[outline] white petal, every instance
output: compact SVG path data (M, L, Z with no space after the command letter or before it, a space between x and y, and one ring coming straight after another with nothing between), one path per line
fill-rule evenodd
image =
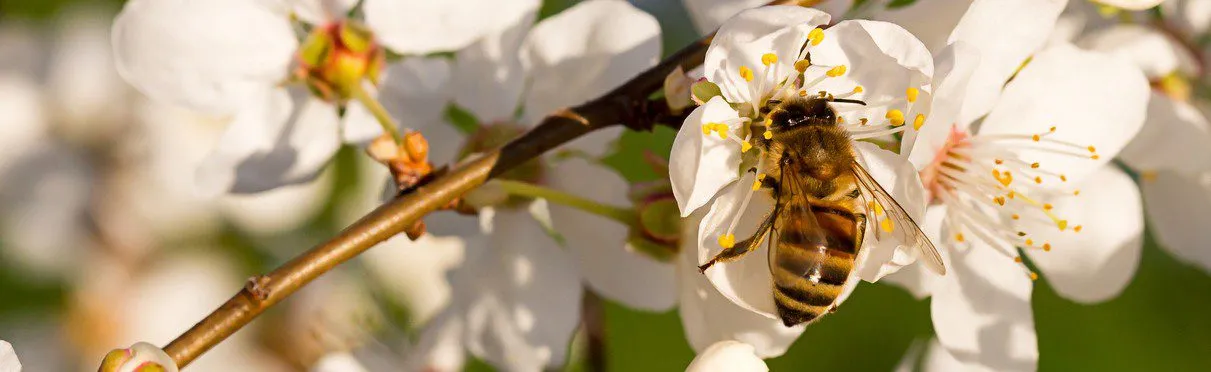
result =
M402 370L407 371L418 371L451 372L464 370L466 354L463 336L464 330L464 325L461 319L457 317L457 309L451 309L442 313L425 327L422 331L417 345L408 351L404 359Z
M855 142L855 149L860 155L859 159L872 176L905 211L914 221L925 222L926 193L915 169L906 158L892 152L882 149L870 142ZM901 242L895 240L893 236L883 236L882 241L878 241L875 234L868 233L862 248L863 252L855 267L861 279L870 282L874 282L887 275L914 261L919 252ZM908 259L892 260L896 257L905 257ZM872 231L875 225L871 224L868 228Z
M753 346L737 341L727 340L715 343L695 357L685 371L690 372L765 372L770 370L763 360L754 354L755 350Z
M620 85L657 62L661 52L660 28L654 17L621 0L588 0L538 23L527 37L522 47L522 62L530 79L530 85L524 99L524 122L533 125L540 118L559 108L583 103Z
M1173 172L1161 171L1144 179L1140 186L1145 197L1145 211L1159 245L1184 261L1199 266L1211 274L1211 234L1207 234L1207 226L1211 226L1211 182L1207 182L1207 177L1195 178L1184 177Z
M0 259L23 269L26 278L36 281L59 278L73 273L83 262L82 254L91 250L89 220L90 205L97 202L92 191L98 181L98 177L87 156L61 143L47 141L36 144L9 161L6 166L0 166L0 236L4 237L4 249L0 249Z
M68 10L58 25L60 33L47 70L47 88L54 110L59 130L68 138L84 140L94 140L116 135L116 131L129 122L127 116L135 94L118 74L114 66L109 30L111 21L106 16L82 8Z
M1050 243L1053 248L1048 252L1036 249L1027 250L1029 257L1060 295L1084 303L1101 302L1117 296L1134 276L1143 245L1144 221L1139 189L1130 177L1113 166L1108 166L1090 176L1081 186L1082 195L1055 200L1053 212L1069 221L1069 226L1082 225L1082 231L1078 233L1070 229L1061 232L1054 224L1027 225L1021 229L1036 240Z
M959 122L959 115L966 100L965 96L971 76L979 62L980 55L977 48L964 42L959 42L951 45L942 50L935 61L937 70L932 86L933 92L930 113L920 130L909 130L905 132L900 152L909 154L909 159L917 169L923 169L933 161L938 152L954 132L967 133L971 122Z
M696 248L696 265L704 264L724 249L718 242L738 215L743 213L734 232L737 244L754 235L758 226L773 209L773 200L765 190L754 193L746 209L741 211L740 207L754 180L753 173L746 173L740 181L725 187L711 205L709 211L698 226L698 244ZM704 273L720 294L731 300L741 307L773 319L778 319L771 286L773 282L768 259L768 244L761 244L758 248L736 261L716 264Z
M1165 34L1155 29L1137 25L1120 25L1095 32L1083 38L1077 45L1083 48L1106 53L1119 59L1128 61L1142 70L1147 77L1155 79L1176 71L1192 74L1196 71L1194 57Z
M320 358L311 369L312 372L366 372L366 368L359 362L355 356L347 352L340 352L336 353L329 353Z
M401 126L401 130L418 130L425 134L428 140L430 131L439 131L450 126L444 122L445 113L452 96L451 89L451 67L448 59L440 57L407 57L398 62L387 65L382 82L377 89L377 98L391 116ZM342 125L343 138L349 143L362 143L372 140L382 134L382 126L364 106L353 102L347 106ZM460 142L450 146L435 146L442 143L431 143L431 160L447 161L452 157Z
M974 0L917 0L910 5L894 8L887 8L879 7L873 11L872 19L894 23L902 26L922 41L924 45L934 52L939 52L948 46L948 40L952 32L966 13Z
M1211 1L1205 0L1169 0L1161 4L1162 13L1166 15L1166 21L1172 21L1190 34L1196 35L1205 33L1211 26Z
M566 246L573 256L580 262L581 274L589 287L604 297L634 308L652 311L664 311L672 308L676 302L676 284L673 264L657 261L633 249L626 244L629 227L604 217L587 213L573 208L557 204L550 204L550 212L555 227L566 239ZM557 164L551 174L550 186L556 189L582 195L605 205L624 206L631 204L627 195L628 185L617 173L600 165L577 158L571 158Z
M932 296L931 313L935 331L940 342L955 359L963 363L999 371L1032 371L1036 368L1038 357L1037 343L1030 301L1032 283L1023 268L1012 259L977 241L972 241L969 247L951 252L947 275L939 281Z
M905 289L915 297L921 299L930 296L940 277L922 265L908 265L885 277L881 281L895 284ZM946 205L931 205L926 209L924 221L919 225L931 241L936 245L943 257L948 256L950 247L942 237L946 236L943 222L946 217L947 209Z
M810 31L816 27L828 23L830 16L819 10L794 6L769 6L744 11L731 18L721 26L707 50L703 66L706 78L720 87L724 96L730 103L749 102L753 100L753 89L759 86L769 89L794 71L793 66ZM768 53L772 53L779 57L777 62L768 67L773 73L764 73L763 56ZM739 73L741 66L753 70L755 78L752 82L747 82L741 78Z
M185 106L214 115L232 115L266 88L284 80L298 42L286 15L269 8L261 2L238 0L196 1L182 0L138 0L127 3L114 22L113 43L117 70L126 80L151 98Z
M579 320L582 288L576 261L556 244L535 221L523 212L503 211L496 216L494 233L485 248L474 253L469 251L465 265L452 275L455 297L470 295L466 302L467 348L475 355L503 369L516 370L535 370L563 365L567 347Z
M769 1L761 0L681 0L689 13L692 21L698 31L703 34L709 33L720 27L725 21L744 10L765 5ZM831 15L839 20L853 5L853 0L824 0L813 6Z
M704 213L699 212L684 221L686 232L682 237L682 246L678 261L679 292L679 311L687 339L694 350L700 352L716 342L727 340L736 340L754 346L757 357L766 358L783 354L804 330L803 326L785 327L781 321L752 312L737 305L719 293L707 278L697 270L698 261L696 229Z
M1196 177L1207 171L1211 171L1211 134L1211 125L1201 112L1188 103L1174 100L1165 95L1153 92L1149 102L1146 122L1138 134L1118 156L1133 169L1139 171L1173 170L1190 177Z
M0 168L4 167L6 163L37 144L41 138L47 134L48 120L42 104L42 97L34 81L25 76L13 74L0 74L0 112L5 112L0 117Z
M333 185L332 172L327 172L311 182L280 187L270 190L253 194L230 194L221 196L219 206L225 216L237 227L257 234L266 235L279 234L298 228L305 222L317 215L323 208L327 197L330 193Z
M286 185L306 182L315 178L339 147L338 120L336 109L329 104L314 98L301 89L273 89L247 105L247 109L237 114L221 138L216 148L197 170L198 187L204 194L215 195L227 192L236 193L249 193L263 191Z
M1142 10L1151 8L1163 2L1165 0L1098 0L1098 2L1109 5L1129 10Z
M847 74L837 77L826 78L820 83L804 89L809 92L825 91L836 94L851 92L857 86L863 87L863 92L850 97L868 102L865 106L852 105L838 106L838 113L848 123L856 123L863 119L870 119L877 123L884 122L888 110L900 109L910 123L917 114L928 116L932 94L930 86L934 71L932 56L920 41L904 29L891 23L874 21L843 21L824 31L824 38L821 44L810 48L813 66L805 74L806 79L812 81L826 74L829 68L824 66L847 66ZM918 102L908 104L905 99L907 88L919 89Z
M958 360L945 348L935 338L930 341L925 352L923 363L922 370L926 372L940 372L963 371L981 372L986 371L995 371L995 369L988 368L977 363L963 363Z
M740 117L722 97L716 97L691 112L679 130L672 145L669 163L672 188L683 218L711 200L722 187L738 178L738 170L741 154L739 145L719 138L716 134L704 135L701 127L708 123L719 123ZM741 127L738 122L729 128L733 133Z
M456 2L421 0L366 0L362 6L368 26L372 28L385 46L400 54L422 54L460 49L486 35L503 29L521 21L538 10L540 0L475 0Z
M1067 0L979 0L973 2L950 36L949 43L962 41L979 48L981 62L972 75L959 121L969 123L988 113L998 101L1003 85L1029 56L1036 53L1044 45Z
M345 14L356 5L357 0L285 0L290 3L295 14L298 18L315 26L322 26L328 23L343 19L345 18Z
M533 13L527 13L524 18L506 28L489 34L457 52L453 67L452 82L453 96L458 105L471 113L483 124L501 121L511 121L521 101L522 92L526 82L521 60L521 46L524 38L530 30L537 15Z
M22 370L22 366L11 344L0 339L0 372L19 372Z
M1041 163L1048 171L1067 175L1068 179L1079 183L1081 178L1098 169L1116 155L1139 131L1143 123L1149 96L1149 85L1139 70L1125 61L1094 52L1083 51L1070 46L1061 45L1050 48L1037 55L1005 88L1003 96L985 120L976 136L1005 134L1022 135L1046 134L1053 126L1057 131L1048 135L1047 139L1075 144L1076 148L1048 144L1046 140L1038 144L1050 149L1059 149L1075 155L1061 155L1041 150L1021 149L1016 152L1024 161ZM1100 159L1092 160L1084 146L1094 146ZM1043 187L1059 186L1060 182L1044 182Z
M396 236L363 254L361 260L366 269L390 295L408 307L410 318L416 324L424 324L448 304L451 297L451 288L446 279L447 272L462 263L466 243L462 238L450 236L439 236L427 234L414 241L402 234Z

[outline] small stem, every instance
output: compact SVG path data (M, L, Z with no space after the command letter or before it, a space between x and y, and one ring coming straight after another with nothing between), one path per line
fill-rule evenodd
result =
M607 205L587 198L533 184L509 180L498 179L493 181L505 191L513 195L545 199L551 202L572 207L590 213L609 218L626 225L633 225L638 223L636 214L630 209Z
M361 84L353 84L351 92L353 98L367 108L381 125L385 132L391 135L397 145L406 146L406 145L398 128L398 124L392 119L387 111L378 100L369 95Z

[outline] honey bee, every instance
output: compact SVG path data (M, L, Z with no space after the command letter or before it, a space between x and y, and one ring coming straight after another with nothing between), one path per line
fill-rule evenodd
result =
M925 264L933 271L945 275L945 270L940 254L907 213L868 172L859 162L848 131L838 125L837 113L829 103L866 104L862 101L810 96L770 101L765 111L768 134L758 135L754 145L764 149L760 167L765 174L760 186L769 190L776 204L752 237L725 249L699 268L703 272L715 263L733 261L754 250L769 236L769 266L773 279L773 295L779 316L787 327L810 322L836 309L836 303L851 275L865 235L868 219L873 217L878 226L873 229L878 239L880 232L897 234L898 241L920 251Z

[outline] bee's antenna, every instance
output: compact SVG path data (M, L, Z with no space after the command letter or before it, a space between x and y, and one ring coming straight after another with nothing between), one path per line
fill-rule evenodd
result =
M835 98L831 100L832 102L843 103L847 103L858 104L864 106L868 105L864 101L860 100L848 99L841 99Z

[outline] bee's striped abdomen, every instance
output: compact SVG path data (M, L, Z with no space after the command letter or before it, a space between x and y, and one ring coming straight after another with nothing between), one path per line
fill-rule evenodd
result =
M780 315L785 325L790 326L811 321L830 311L854 267L859 245L859 217L845 208L826 204L812 205L809 213L807 205L792 205L788 203L785 207L787 217L810 213L815 216L818 227L802 219L780 218L775 250L770 266L774 277L774 298ZM824 243L820 244L809 237L816 235L813 229L823 229Z

